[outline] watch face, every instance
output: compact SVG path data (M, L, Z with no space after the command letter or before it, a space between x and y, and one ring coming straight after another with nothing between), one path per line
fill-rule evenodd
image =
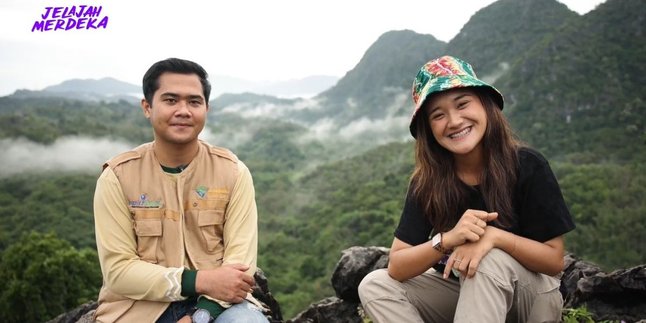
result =
M192 322L197 323L207 323L209 322L211 318L210 314L207 310L203 309L197 309L192 316Z
M436 235L432 237L432 244L433 248L438 249L438 251L441 244L441 236L440 234L436 234Z

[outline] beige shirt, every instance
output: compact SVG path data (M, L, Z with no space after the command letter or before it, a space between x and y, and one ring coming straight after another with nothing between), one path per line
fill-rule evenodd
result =
M161 302L170 302L184 299L181 295L181 276L184 268L166 266L141 259L137 241L136 223L141 222L134 219L129 206L130 201L126 197L118 178L111 167L106 167L97 182L94 201L95 225L97 248L107 296L103 298L110 302L112 295L124 297L134 300ZM254 275L256 268L257 244L257 213L253 183L249 170L241 161L237 161L237 174L224 216L222 231L223 254L221 264L241 263L250 266L247 274ZM184 253L182 262L185 268L194 269L206 269L188 256L184 237ZM165 210L164 221L169 221L169 217L176 221L184 220L185 210ZM182 174L165 174L170 181L175 181L178 188L182 188ZM176 193L182 197L182 192ZM199 232L185 234L200 234Z

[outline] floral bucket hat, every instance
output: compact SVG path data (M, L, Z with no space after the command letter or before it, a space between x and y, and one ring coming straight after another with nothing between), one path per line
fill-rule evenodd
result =
M476 74L470 64L460 59L450 56L445 56L431 60L424 65L417 74L413 83L412 90L412 95L415 108L411 118L409 129L413 137L416 137L416 131L415 118L426 100L430 95L436 93L456 88L473 87L484 87L488 89L497 105L502 110L504 101L501 93L492 86L477 78Z

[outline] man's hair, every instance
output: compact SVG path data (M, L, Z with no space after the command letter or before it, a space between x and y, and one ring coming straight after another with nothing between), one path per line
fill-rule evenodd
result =
M208 105L211 88L210 82L208 80L208 75L205 69L195 62L177 58L168 58L152 65L145 74L143 78L143 89L144 97L148 103L152 104L152 99L154 95L155 91L159 89L159 77L164 73L168 72L182 74L195 74L199 77L205 99Z
M423 106L419 117L415 119L417 135L415 151L416 155L416 165L411 178L413 194L438 232L448 231L455 225L461 216L460 210L466 210L469 193L466 189L466 185L462 184L456 173L453 154L437 142L433 135L428 119L428 106ZM485 108L487 119L487 126L482 141L484 156L484 171L479 185L489 212L495 211L500 214L496 221L503 227L509 227L513 226L512 194L517 180L518 160L517 151L523 145L514 135L511 127L487 89L471 87Z

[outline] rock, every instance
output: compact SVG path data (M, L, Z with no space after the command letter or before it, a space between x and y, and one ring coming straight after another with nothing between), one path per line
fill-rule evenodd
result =
M577 287L577 284L580 279L593 276L602 271L597 265L580 260L571 254L567 254L564 258L564 270L561 279L561 285L560 290L563 296L564 302L567 307L573 307L569 305L571 295L573 295Z
M364 322L359 313L359 304L345 301L336 297L329 297L309 306L306 310L302 312L292 319L287 321L289 323L360 323Z
M277 301L273 296L269 290L268 281L263 271L258 267L254 276L256 284L253 289L252 295L258 300L268 307L263 308L263 313L268 319L270 323L279 322L283 321L281 310L279 305Z
M572 308L586 307L595 320L611 320L646 323L646 264L627 269L616 270L611 273L605 273L597 265L581 260L569 253L564 259L564 270L561 279L561 291L564 297L565 307ZM313 304L288 322L293 323L363 323L363 311L358 297L357 288L362 279L373 270L387 267L389 249L382 247L352 247L343 251L331 280L337 297L330 297ZM265 305L264 312L270 322L283 322L280 306L269 290L268 281L260 268L255 275L256 283L252 295ZM97 306L96 302L89 302L50 321L52 323L81 323L92 322L93 314Z
M93 322L93 316L98 304L96 301L91 301L81 305L76 308L70 312L64 313L49 321L46 323L84 323Z
M304 311L299 314L287 322L300 323L359 323L363 322L362 314L363 310L360 304L358 293L358 286L362 279L369 273L374 270L387 267L389 250L390 249L382 247L352 247L343 251L332 276L331 281L337 297L330 297L311 305Z
M376 269L385 268L388 263L388 257L389 249L381 247L352 247L343 251L341 258L337 264L331 280L336 296L346 301L357 303L360 302L357 289L360 282L367 274Z
M623 270L618 270L608 274L603 272L597 265L581 260L569 253L564 259L564 271L561 277L561 291L563 295L566 307L575 308L585 306L593 316L595 320L616 320L630 322L634 322L646 319L646 264ZM376 269L387 267L389 249L381 247L352 247L343 251L332 278L332 284L337 295L343 301L316 303L296 318L307 317L302 322L328 322L324 320L317 320L318 316L303 316L307 312L322 311L316 307L334 308L338 307L349 308L360 306L357 291L358 285L366 274ZM353 321L334 321L338 322L355 322ZM354 313L350 319L355 319ZM342 315L339 310L337 315Z
M576 290L570 295L566 306L574 308L584 306L592 313L595 320L613 320L636 321L646 318L646 265L640 265L629 269L623 269L614 271L608 274L600 272L592 276L584 277L578 281Z
M263 272L259 267L254 276L256 284L253 288L252 295L263 304L263 314L266 316L270 323L283 322L280 306L269 290L268 281ZM89 323L94 322L94 313L98 305L96 301L92 301L81 305L74 309L66 313L64 313L49 321L46 323Z

